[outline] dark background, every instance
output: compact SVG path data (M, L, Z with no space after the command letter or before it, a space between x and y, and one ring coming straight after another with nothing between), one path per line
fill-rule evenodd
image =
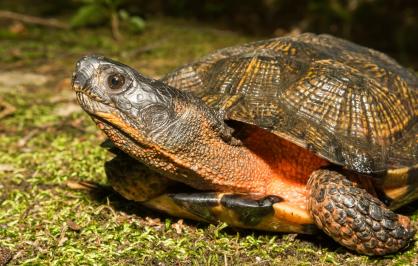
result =
M123 8L133 15L137 15L146 20L151 17L160 16L182 18L209 24L223 30L237 31L252 35L263 37L279 36L293 32L304 32L327 33L348 39L360 44L385 52L394 57L403 64L418 69L418 20L417 15L418 1L412 0L395 0L391 1L379 0L306 0L294 0L290 1L280 0L263 0L259 1L237 0L224 1L220 0L203 0L199 1L187 0L130 0L120 1L109 0L113 2L117 2L118 8ZM33 0L22 0L18 1L8 0L1 0L0 9L14 11L44 17L65 17L69 18L83 5L94 0L51 1ZM108 0L96 0L96 2L105 2Z

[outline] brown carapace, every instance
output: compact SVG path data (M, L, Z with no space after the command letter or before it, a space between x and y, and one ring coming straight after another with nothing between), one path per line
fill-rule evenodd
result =
M297 36L277 38L219 50L193 63L181 67L159 80L146 78L130 67L100 56L88 56L79 60L73 78L73 86L80 104L106 134L115 147L116 157L105 164L110 183L124 197L176 216L209 222L222 221L236 227L282 232L313 233L320 229L347 248L369 255L381 255L398 251L409 244L415 233L408 217L396 214L392 210L418 198L418 171L417 76L382 53L327 35L302 34Z

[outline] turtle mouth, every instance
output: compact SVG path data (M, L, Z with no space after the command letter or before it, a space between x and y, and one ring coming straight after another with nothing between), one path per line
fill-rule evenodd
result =
M79 104L82 108L84 110L89 114L94 116L98 116L98 113L103 113L101 112L109 113L113 109L117 110L116 109L111 107L111 103L104 102L102 99L97 96L93 94L88 94L83 90L80 88L75 88L78 86L74 86L74 90L76 91L76 97Z
M111 103L107 103L102 101L101 99L94 95L88 95L84 92L78 91L76 93L77 99L80 105L92 118L101 130L102 128L108 137L112 139L112 134L113 136L116 131L117 135L123 135L124 137L129 139L129 141L137 145L144 142L144 138L140 132L140 130L135 126L135 122L122 112L116 108L113 107Z

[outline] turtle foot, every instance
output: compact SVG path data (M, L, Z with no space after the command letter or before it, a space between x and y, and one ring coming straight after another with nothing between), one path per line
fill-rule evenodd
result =
M307 187L309 192L308 201L308 209L318 227L340 244L361 254L374 255L382 255L395 252L406 246L412 239L415 234L415 229L412 228L411 222L408 217L396 214L390 210L381 202L366 191L347 179L342 175L336 172L327 170L316 170L310 177Z

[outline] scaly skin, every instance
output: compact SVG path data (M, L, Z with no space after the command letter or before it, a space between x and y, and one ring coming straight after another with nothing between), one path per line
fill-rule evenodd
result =
M171 188L175 182L151 170L142 164L138 163L138 161L122 153L121 153L109 161L105 162L105 171L109 182L113 188L115 190L129 200L133 200L142 202L164 193Z
M382 255L395 252L406 246L409 243L415 232L408 217L396 214L390 210L381 202L376 198L371 195L365 190L358 187L353 183L337 172L326 170L316 170L311 176L308 182L307 187L309 192L308 201L308 209L313 217L317 226L336 241L348 248L363 254L372 255Z

